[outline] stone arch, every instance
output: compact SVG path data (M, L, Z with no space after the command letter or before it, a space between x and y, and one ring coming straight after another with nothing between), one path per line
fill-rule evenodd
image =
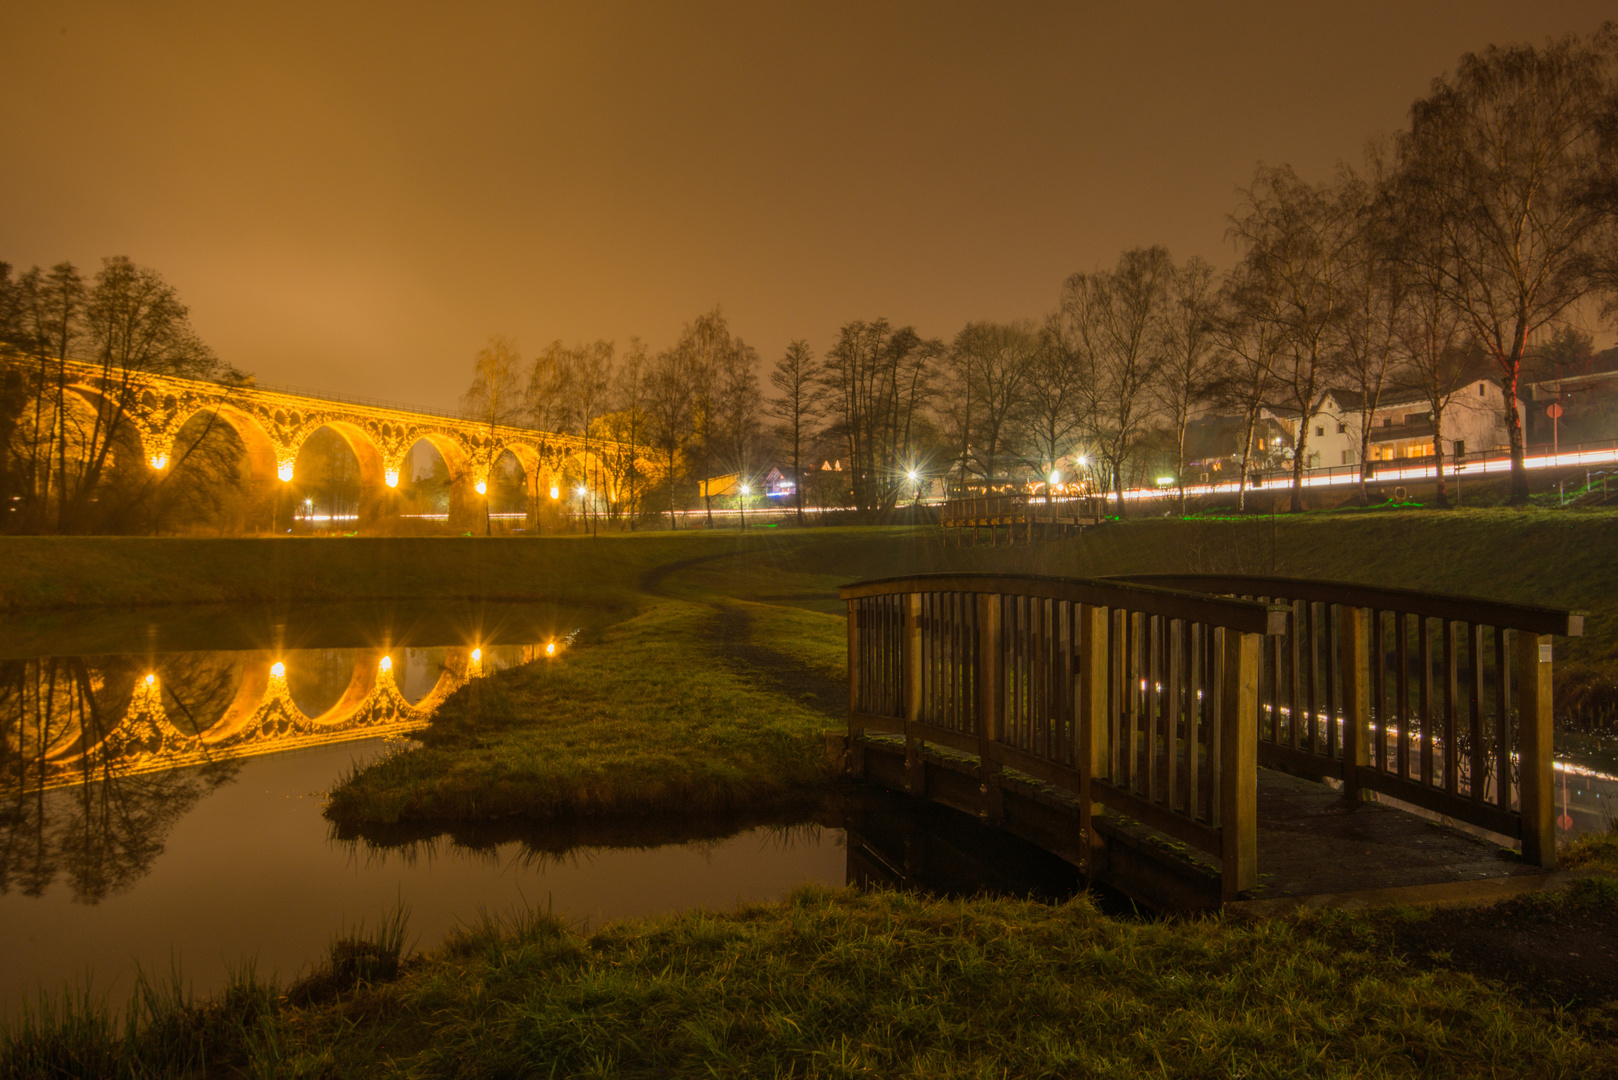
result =
M185 412L176 411L162 434L149 437L153 440L162 439L162 445L148 445L149 463L153 468L167 469L175 466L176 444L184 427L199 416L212 414L229 426L242 443L245 468L246 506L242 528L249 532L265 531L273 528L277 500L282 484L278 477L278 458L276 444L257 416L228 402L203 403ZM157 464L160 455L163 463Z
M448 474L448 527L458 533L483 527L482 497L475 488L480 478L476 454L456 432L427 428L412 431L400 450L401 463L419 443L426 442L444 461Z
M332 415L313 414L303 418L298 431L298 450L300 454L309 437L322 428L332 431L354 456L359 473L358 526L362 528L373 527L388 513L390 489L387 485L383 450L371 433L361 424Z

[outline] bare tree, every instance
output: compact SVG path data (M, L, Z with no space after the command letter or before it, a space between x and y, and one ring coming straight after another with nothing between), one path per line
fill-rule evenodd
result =
M1272 309L1281 326L1283 346L1275 386L1281 406L1297 415L1290 511L1302 510L1303 473L1308 463L1309 420L1322 407L1335 361L1330 338L1341 315L1355 232L1354 202L1330 187L1302 181L1289 166L1261 167L1232 220L1231 234L1252 277L1277 301Z
M599 506L603 495L599 460L601 451L599 445L595 457L590 452L592 431L607 407L613 374L614 346L612 342L599 340L573 350L572 402L578 428L583 438L586 497L588 501L585 508L589 518L592 535L596 532L599 522ZM593 465L595 474L592 482L589 473Z
M1187 435L1191 420L1206 400L1218 357L1214 332L1218 294L1213 267L1195 256L1182 267L1175 268L1170 275L1169 294L1162 315L1162 361L1152 390L1158 412L1167 426L1175 454L1175 474L1181 515L1186 512L1185 475Z
M803 498L804 476L802 456L806 444L812 436L815 421L821 414L819 399L813 392L821 374L813 353L806 341L799 339L791 342L770 373L770 381L778 395L769 402L768 412L777 422L775 433L780 442L789 451L795 492L796 514L799 525L803 524Z
M1022 415L1027 431L1026 443L1037 456L1039 469L1046 479L1047 504L1053 499L1049 478L1057 463L1078 437L1084 420L1084 401L1083 370L1077 350L1064 334L1060 318L1052 315L1041 328L1025 394L1025 408Z
M734 338L730 348L721 353L717 381L716 409L718 420L717 436L722 454L744 484L749 482L760 436L760 418L763 402L757 376L758 353L739 338Z
M574 355L559 341L553 341L535 357L529 369L524 391L525 409L532 427L543 432L560 433L572 430L574 407L573 401Z
M631 337L629 346L620 359L614 386L615 407L611 415L610 436L618 446L615 469L618 481L625 489L625 503L631 532L637 527L640 448L646 436L647 385L650 363L644 343L639 338Z
M1283 324L1276 310L1276 299L1239 268L1228 276L1221 292L1215 332L1222 373L1210 386L1210 399L1219 407L1236 411L1241 418L1242 430L1237 506L1243 511L1252 461L1253 444L1257 426L1276 379L1276 366L1284 335Z
M664 465L664 477L668 487L668 502L670 529L676 528L675 490L680 473L680 465L692 437L693 390L688 365L688 354L677 348L672 348L658 355L650 367L646 383L647 432L650 443L659 451Z
M521 389L521 357L515 341L506 335L492 334L482 349L474 355L472 381L462 397L462 409L467 418L485 426L492 447L496 428L517 422L525 409ZM493 484L494 460L488 463L490 475L483 478L486 535L493 533L490 504L494 494L487 486Z
M1431 209L1447 252L1441 263L1446 298L1466 316L1473 336L1491 356L1506 390L1514 504L1528 501L1523 422L1516 404L1523 357L1537 334L1555 325L1593 287L1589 273L1603 222L1599 205L1588 198L1591 182L1602 173L1603 133L1614 122L1613 67L1618 61L1618 27L1609 22L1593 36L1569 35L1544 46L1496 46L1463 56L1454 75L1435 80L1431 94L1413 104L1410 130L1399 138L1400 184L1420 190L1419 201Z
M1436 501L1439 506L1448 506L1444 464L1443 419L1458 390L1476 380L1476 365L1471 363L1466 346L1466 321L1463 312L1449 304L1441 289L1434 288L1431 282L1422 282L1410 292L1399 340L1401 362L1395 376L1401 386L1421 392L1429 410L1429 422L1433 440L1437 486Z
M975 425L968 433L975 469L988 486L1005 479L1001 472L1010 464L1023 464L1024 458L1018 440L1026 406L1026 399L1040 347L1040 337L1033 323L1027 321L1014 323L971 322L956 335L948 354L961 382L969 385L976 404Z
M921 338L911 327L892 328L886 319L854 321L841 327L836 341L826 354L820 374L828 419L826 436L844 445L855 506L864 511L886 513L895 505L908 472L915 467L917 427L931 392L931 375L943 350L941 341Z
M1126 464L1153 418L1154 404L1150 390L1158 378L1162 357L1161 325L1174 267L1167 251L1161 247L1131 249L1122 254L1115 269L1073 274L1064 287L1060 315L1066 335L1078 345L1090 396L1086 411L1093 445L1111 479L1120 518L1125 515L1124 490Z
M1391 192L1383 148L1373 145L1367 153L1371 179L1365 181L1345 170L1340 180L1344 202L1354 207L1356 220L1352 240L1346 251L1340 318L1336 334L1337 370L1353 392L1358 422L1359 489L1362 504L1369 504L1368 482L1372 472L1370 450L1372 423L1391 372L1406 299L1406 273L1396 253L1400 234L1398 204Z

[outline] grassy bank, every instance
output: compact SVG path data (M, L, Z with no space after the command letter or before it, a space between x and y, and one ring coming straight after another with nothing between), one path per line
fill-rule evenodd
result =
M101 537L0 537L0 607L14 610L107 606L411 599L543 599L571 603L626 604L640 598L646 581L693 562L746 553L789 553L804 547L865 550L854 562L876 567L912 565L937 544L922 530L830 528L809 530L689 531L607 535L518 538L302 538L252 539Z
M660 813L721 814L805 798L836 775L824 752L823 729L837 724L847 697L829 658L800 646L841 640L842 621L826 615L653 598L644 613L607 629L600 641L563 650L557 658L475 681L447 701L421 736L422 747L402 752L344 779L331 794L327 815L344 825ZM783 627L793 630L794 651L774 651L767 645Z
M339 941L328 964L282 993L245 978L215 1001L192 1006L180 994L158 995L135 1028L119 1029L86 1003L9 1033L0 1052L0 1077L182 1075L468 1077L518 1076L1091 1077L1579 1077L1615 1074L1618 1050L1609 1038L1611 1008L1555 1009L1531 992L1431 962L1418 966L1403 960L1388 921L1420 922L1414 913L1373 918L1330 912L1244 924L1216 919L1150 923L1104 917L1083 897L1055 907L1008 899L934 900L904 894L802 889L779 903L612 925L584 935L536 912L471 925L426 957L399 958L397 939ZM1601 892L1588 888L1557 902L1569 911Z

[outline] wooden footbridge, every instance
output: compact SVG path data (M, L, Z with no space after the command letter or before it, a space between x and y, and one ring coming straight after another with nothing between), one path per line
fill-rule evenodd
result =
M1555 863L1555 829L1551 708L1553 637L1583 633L1580 613L1417 592L1302 580L1181 575L1087 580L1022 575L950 574L862 582L840 590L848 605L849 728L845 760L850 774L956 808L1038 843L1100 880L1157 907L1194 908L1233 902L1394 890L1398 896L1486 880L1492 886ZM1521 855L1501 858L1503 842Z

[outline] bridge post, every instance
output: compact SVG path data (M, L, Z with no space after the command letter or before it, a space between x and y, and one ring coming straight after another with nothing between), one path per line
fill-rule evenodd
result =
M1221 688L1220 778L1222 891L1224 900L1233 900L1257 885L1257 714L1262 635L1226 628L1219 631L1223 639L1223 682Z
M1079 792L1080 832L1086 855L1086 872L1093 874L1096 870L1094 857L1100 845L1092 824L1094 805L1091 782L1100 770L1103 762L1108 693L1107 663L1109 615L1105 608L1090 604L1080 604L1078 610L1079 637L1078 644L1078 689L1075 702L1075 765L1079 774Z
M1521 632L1516 635L1516 682L1518 714L1519 791L1522 837L1522 854L1524 861L1542 867L1553 867L1556 860L1552 716L1552 636Z
M847 774L857 779L863 779L865 774L864 767L863 744L859 737L863 730L857 723L860 702L860 689L864 674L859 663L860 645L858 619L860 602L851 598L847 603L847 645L848 701L848 746L846 768Z
M1366 609L1344 605L1340 607L1340 666L1343 689L1343 778L1345 799L1359 799L1361 795L1358 768L1368 764L1368 740L1370 732L1370 693L1369 614Z
M921 651L921 594L912 592L904 595L902 662L902 702L904 721L906 792L925 795L925 773L921 753L922 741L914 726L920 721L922 680Z
M1001 709L1003 701L1001 651L1001 599L998 594L977 594L977 630L975 678L977 725L979 740L981 815L988 823L998 825L1003 819L1003 802L1000 784L1000 757L997 746L1001 730Z

